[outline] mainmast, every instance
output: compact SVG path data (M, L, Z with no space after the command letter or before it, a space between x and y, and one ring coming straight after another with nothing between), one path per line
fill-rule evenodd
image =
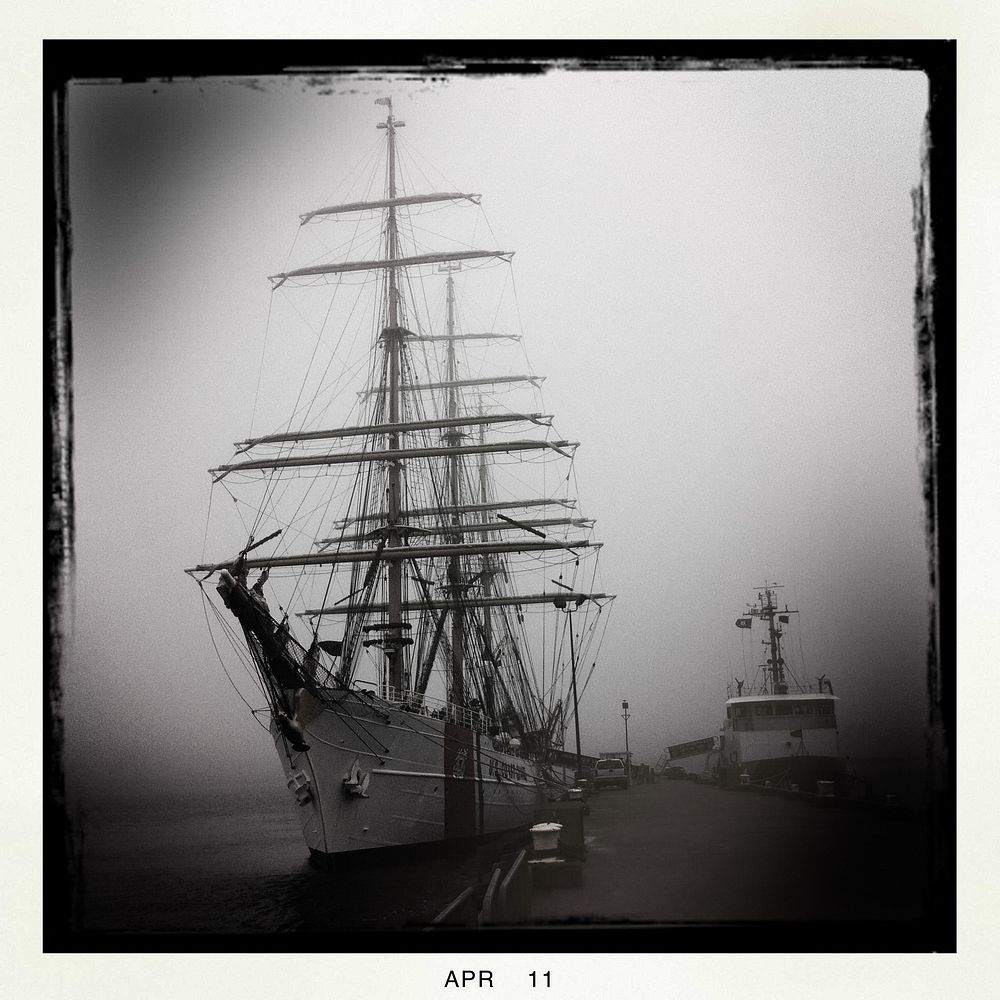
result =
M398 268L390 263L399 259L399 253L396 208L395 141L396 128L406 124L393 118L391 98L383 98L379 100L389 108L386 121L377 126L387 132L388 160L387 256L390 265L387 270L388 323L382 334L389 354L389 424L398 425L400 421L400 366L403 333L399 321L397 274ZM390 560L387 572L388 600L388 626L385 645L388 664L387 685L398 692L404 687L403 679L402 591L403 567L400 561ZM400 530L401 488L400 461L390 461L388 465L388 490L387 501L388 515L386 547L392 549L403 545L403 536ZM400 444L400 431L393 429L388 436L389 451L398 451Z
M459 705L464 705L464 659L465 645L464 610L459 602L452 613L451 646L451 671L450 700ZM453 421L458 419L458 395L455 346L454 281L452 274L448 273L446 285L447 291L447 381L452 384L447 393L447 418ZM454 529L449 541L457 543L462 541L461 525L462 517L459 508L461 503L460 458L458 452L448 456L448 498L453 510L451 522ZM463 597L466 584L463 578L460 554L455 554L449 558L448 591L451 598L457 602ZM444 431L445 442L453 449L457 448L464 433L459 427ZM440 268L450 272L458 269L460 265L444 265Z

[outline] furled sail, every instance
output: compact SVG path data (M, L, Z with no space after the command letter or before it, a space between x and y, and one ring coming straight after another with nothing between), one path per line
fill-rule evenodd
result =
M318 276L372 270L405 268L428 264L489 258L509 260L512 255L511 251L492 250L494 251L459 251L425 254L405 257L326 264L312 265L269 276L275 288L279 287L290 278Z
M467 201L479 205L481 196L477 194L451 193L437 193L434 194L415 195L370 201L362 201L321 208L301 215L300 218L303 224L319 216L340 215L366 211L373 211L434 203Z

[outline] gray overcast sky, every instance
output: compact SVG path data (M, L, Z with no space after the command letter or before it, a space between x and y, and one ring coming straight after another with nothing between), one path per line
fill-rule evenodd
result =
M802 622L790 650L808 680L827 673L839 697L844 750L854 756L921 752L928 593L921 500L913 330L914 248L910 191L918 183L926 80L913 72L831 70L693 73L551 73L539 78L391 82L360 78L311 88L301 80L75 86L69 102L77 564L66 708L68 764L125 791L135 780L207 780L224 784L279 780L272 746L227 682L212 649L197 590L181 570L202 556L209 489L207 473L249 429L270 293L266 276L282 268L302 212L321 206L377 141L375 97L392 92L409 144L460 190L478 191L499 245L514 250L518 303L528 353L561 432L582 442L575 465L582 511L598 520L603 585L619 597L581 716L586 751L621 745L620 700L631 701L630 741L639 758L654 763L664 745L718 732L727 678L758 650L733 622L765 578L779 581Z

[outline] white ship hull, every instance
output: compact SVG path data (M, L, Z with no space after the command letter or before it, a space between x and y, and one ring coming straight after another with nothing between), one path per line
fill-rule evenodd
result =
M804 791L814 792L818 781L833 781L841 791L848 778L846 763L840 753L835 708L836 699L832 694L801 692L783 695L737 697L728 700L722 747L722 763L728 783L737 783L744 775L753 783L784 787L796 786Z
M828 759L839 759L838 734L833 730L806 730L803 735L792 736L788 730L774 732L736 732L731 734L727 741L730 751L736 754L734 760L742 763L761 762L807 756ZM801 720L793 720L793 724Z
M297 801L305 843L314 854L328 855L372 849L413 846L485 836L532 825L536 806L548 798L558 798L568 784L563 769L551 770L520 756L494 748L489 736L460 724L400 709L375 699L365 699L355 692L329 692L336 700L335 707L324 707L307 695L296 714L308 750L296 750L276 724L271 729L289 787Z

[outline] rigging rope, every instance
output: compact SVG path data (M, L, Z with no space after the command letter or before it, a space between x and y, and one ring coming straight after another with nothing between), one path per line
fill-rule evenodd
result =
M203 609L210 638L217 657L227 679L240 699L250 711L257 722L256 712L243 695L238 688L229 672L216 642L208 614L208 608L211 607L218 620L225 630L226 624L215 606L208 598L201 583L199 583L203 604ZM238 647L233 643L233 648L239 653Z

